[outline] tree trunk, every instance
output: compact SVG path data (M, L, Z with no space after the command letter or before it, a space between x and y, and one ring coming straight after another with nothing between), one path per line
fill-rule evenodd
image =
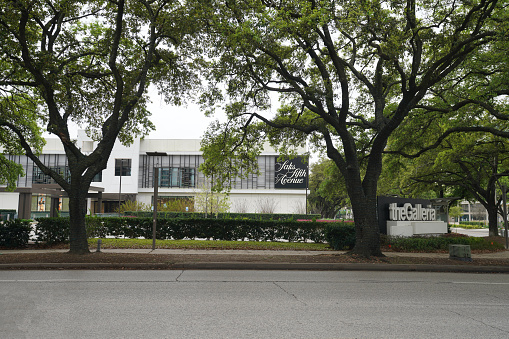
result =
M350 196L354 217L356 233L356 243L352 253L366 257L375 256L383 256L380 247L380 233L377 216L377 207L376 190L374 192L368 195L361 195L358 193L354 196Z
M497 206L489 206L491 207L487 209L488 215L489 235L490 236L498 236L498 215Z
M69 253L74 254L84 254L89 253L88 238L86 232L86 224L85 220L86 214L86 192L77 187L73 186L72 191L69 195L70 232L70 249Z

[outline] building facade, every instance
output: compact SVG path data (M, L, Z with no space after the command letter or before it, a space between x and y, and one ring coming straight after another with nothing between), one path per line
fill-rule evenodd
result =
M154 195L154 169L158 167L158 201L163 202L178 199L185 199L189 201L209 190L209 181L199 169L203 161L199 139L178 140L174 139L136 139L131 145L125 146L117 142L114 147L105 170L94 178L88 197L88 214L114 213L118 210L119 204L128 201L138 201L152 206ZM278 162L279 155L268 145L258 158L259 173L237 177L231 184L231 190L228 196L229 212L252 213L270 212L275 213L306 213L308 171L306 162L299 158ZM65 215L68 211L68 197L52 179L44 174L25 156L6 155L9 159L23 165L26 175L18 179L16 192L0 192L0 209L17 209L19 217L30 218L44 216ZM59 139L47 139L41 158L44 164L58 171L65 177L69 174L67 159ZM96 144L85 135L84 131L79 131L77 144L84 153L92 152ZM297 148L297 154L306 154L306 148Z
M459 221L476 221L488 223L488 213L485 207L481 203L477 202L462 201L459 205L463 211L463 215L459 219Z

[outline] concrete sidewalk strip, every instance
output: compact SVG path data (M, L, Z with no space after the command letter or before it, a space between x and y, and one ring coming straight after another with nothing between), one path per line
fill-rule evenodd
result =
M101 252L106 253L144 254L161 255L226 255L233 254L241 256L246 255L275 256L310 256L333 255L338 255L348 253L345 251L307 251L285 250L223 250L179 249L148 249L102 249ZM449 253L397 252L382 252L386 257L404 257L449 258ZM485 259L509 259L509 249L504 251L485 253L472 253L472 258ZM42 250L0 250L0 254L45 253L65 253L69 251L68 249L50 249ZM95 252L95 248L90 248L90 252Z
M210 255L219 255L228 254L228 255L233 253L237 255L253 255L276 256L297 256L295 255L304 256L309 256L337 254L342 254L347 252L345 251L305 251L283 250L215 250L208 250L186 249L156 249L150 252L152 254L175 254ZM105 252L111 250L104 250Z

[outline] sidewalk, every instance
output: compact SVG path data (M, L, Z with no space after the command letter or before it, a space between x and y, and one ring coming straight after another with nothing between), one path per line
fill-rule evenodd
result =
M170 255L217 255L230 254L234 253L239 256L246 255L283 256L315 256L335 254L343 254L347 251L319 251L285 250L217 250L213 249L209 250L183 249L109 249L101 249L101 253L118 253L139 254ZM390 251L382 253L388 257L417 257L440 258L449 258L449 253L430 253L408 252L394 252ZM472 259L509 259L509 250L485 253L472 253ZM66 253L69 249L51 249L29 250L22 249L18 250L0 250L0 254L43 253ZM96 247L90 247L90 252L96 252Z
M345 253L341 251L298 251L248 250L197 250L175 249L157 249L153 251L149 249L102 249L102 253L111 253L135 255L172 255L180 258L176 261L163 263L159 262L130 262L122 263L88 262L32 263L10 263L0 264L0 270L13 269L177 269L181 270L192 269L263 270L353 270L388 271L455 272L502 273L509 273L509 263L498 266L485 266L462 264L408 264L319 262L320 256L326 256L337 255ZM449 253L418 253L384 252L385 257L441 259L449 259ZM509 260L509 250L499 252L472 254L473 261L481 259ZM0 250L0 255L19 254L65 253L69 250L65 250ZM301 262L292 262L292 258L297 256L309 258ZM209 261L199 261L200 256L206 256ZM233 261L224 259L233 255L237 258ZM95 252L96 248L90 248L91 252ZM258 255L260 260L252 259ZM251 259L243 261L242 257Z

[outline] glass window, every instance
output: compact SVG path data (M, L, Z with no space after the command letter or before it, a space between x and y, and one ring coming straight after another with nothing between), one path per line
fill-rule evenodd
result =
M171 168L171 187L180 187L179 170L179 168Z
M98 173L93 177L92 182L102 182L102 171Z
M181 171L182 175L181 176L181 187L195 187L195 169L193 168L182 168Z
M65 197L66 198L59 198L59 204L58 209L59 211L68 212L69 210L69 198Z
M159 187L170 187L170 168L160 168L159 171Z
M195 187L195 168L178 168L176 167L172 168L168 167L164 167L159 169L159 187Z
M164 167L159 169L159 186L162 187L179 187L178 172L178 168L174 168Z
M33 172L32 183L39 184L56 184L55 180L48 175L44 174L40 168L36 166L33 167ZM68 182L70 182L70 172L68 167L66 166L57 166L55 167L50 167L50 168L61 176Z
M42 212L49 211L50 209L51 198L50 197L43 194L39 195L33 195L32 198L31 211L34 212Z
M131 176L131 159L115 159L115 176Z

